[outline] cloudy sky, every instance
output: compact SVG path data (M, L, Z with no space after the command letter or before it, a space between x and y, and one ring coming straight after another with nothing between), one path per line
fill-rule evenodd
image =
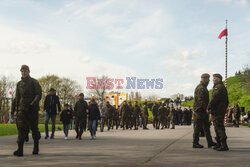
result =
M231 76L245 65L250 63L250 0L129 0L44 0L0 0L0 75L8 76L17 80L20 78L20 66L27 63L30 67L32 76L38 78L47 74L54 74L64 77L68 77L79 82L86 92L86 77L92 77L106 75L112 78L124 79L128 77L133 77L150 79L163 78L165 87L161 90L141 90L142 94L146 96L152 94L162 97L171 95L178 92L187 95L193 95L193 90L199 82L201 73L205 72L212 73L221 73L224 77L225 51L225 38L221 39L216 38L225 27L225 20L228 19L229 38L228 45L229 68L227 73ZM131 90L122 90L123 93Z

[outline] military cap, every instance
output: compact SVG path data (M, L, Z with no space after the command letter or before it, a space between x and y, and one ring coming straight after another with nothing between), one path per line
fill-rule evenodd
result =
M66 107L70 105L67 103L63 105Z
M125 99L124 102L127 102Z
M52 92L56 92L57 91L53 88L50 88L49 92L54 91Z
M79 96L84 96L84 94L82 93L80 93Z
M211 76L207 73L203 73L201 76L201 78L209 78Z
M109 104L109 101L105 102Z
M28 66L26 65L22 65L20 71L25 70L26 70L30 71Z
M127 102L131 104L131 101Z
M221 75L217 73L218 74L213 74L213 77L216 77L221 79L222 81L222 76Z

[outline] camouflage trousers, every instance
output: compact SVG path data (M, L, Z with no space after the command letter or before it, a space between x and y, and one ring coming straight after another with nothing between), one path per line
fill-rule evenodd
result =
M75 121L75 130L77 134L77 136L82 136L84 130L85 131L86 131L87 119L88 118L76 118Z
M145 115L141 117L143 118L142 119L143 129L146 129L147 127L148 121L148 117L149 116Z
M30 130L32 131L32 137L34 141L36 141L40 140L41 136L41 135L38 128L38 118L39 116L38 111L30 110L21 110L23 111L18 111L17 116L17 121L16 123L18 131L18 135L17 142L20 143L24 143Z
M218 117L215 116L214 119L213 123L215 132L216 134L216 139L221 142L226 141L227 138L225 130L224 121L224 116Z
M193 141L194 144L198 144L199 142L199 135L202 130L204 130L204 133L206 137L208 145L212 143L212 139L210 130L209 119L207 114L205 113L203 114L195 115L194 117L193 128L194 126Z
M158 128L159 126L159 120L157 116L154 116L153 119L153 126L154 128Z

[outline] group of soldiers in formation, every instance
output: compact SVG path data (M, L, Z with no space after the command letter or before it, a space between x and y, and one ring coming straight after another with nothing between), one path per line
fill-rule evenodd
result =
M101 133L104 129L104 125L106 124L109 130L114 128L118 129L120 125L123 130L127 129L131 129L138 130L138 126L146 130L147 128L149 114L148 111L147 102L143 103L142 107L139 106L137 101L135 101L133 106L131 102L124 101L122 105L117 108L115 105L111 105L107 100L105 107L101 102L99 105L99 109L101 113L101 118L100 125ZM183 109L174 106L172 102L169 107L169 101L164 102L164 100L160 105L155 101L151 109L153 116L153 128L158 129L170 128L170 124L172 125L171 129L175 129L175 125L191 125L192 117L192 111L191 107Z
M224 125L224 118L229 104L228 99L227 90L222 82L222 76L219 74L214 74L213 79L214 85L211 99L209 102L209 93L207 89L209 82L210 75L206 73L201 75L201 83L195 88L193 112L194 119L193 148L204 148L199 142L200 131L204 130L208 145L218 151L225 151L229 150L227 143L227 138ZM105 122L107 122L108 130L114 127L118 128L120 125L122 129L130 129L134 128L136 131L140 125L143 129L147 129L148 120L149 116L147 102L143 103L141 108L136 100L134 106L132 106L131 102L124 101L121 107L116 108L107 101L104 107L102 103L97 106L95 102L88 104L84 99L84 95L80 94L79 99L76 103L74 109L74 117L76 134L77 134L76 138L80 140L84 130L86 130L87 120L91 123L91 134L93 130L93 135L95 138L95 131L98 120L100 120L101 127L101 131L103 131ZM17 84L15 101L13 106L17 112L16 124L18 131L18 136L17 140L18 148L13 154L16 156L23 156L23 148L24 144L30 129L32 132L32 136L34 143L33 154L35 155L39 153L39 142L41 135L38 128L39 106L39 102L42 96L42 90L38 81L30 76L30 71L28 65L22 65L20 70L22 75L21 80ZM170 128L170 124L172 125L171 129L175 129L175 125L191 125L192 113L191 108L182 110L179 108L174 108L173 103L164 102L158 107L157 103L154 104L151 110L153 114L153 125L155 129ZM210 116L213 123L216 135L216 144L212 139L210 131L209 116ZM55 121L55 116L52 115L57 113L56 112L45 107L47 114L46 123L53 116L52 124ZM48 97L48 105L55 109L55 99L53 99L54 94ZM54 132L52 132L51 139L54 137ZM45 138L49 137L47 132ZM70 113L68 110L66 114ZM237 113L236 116L238 118Z

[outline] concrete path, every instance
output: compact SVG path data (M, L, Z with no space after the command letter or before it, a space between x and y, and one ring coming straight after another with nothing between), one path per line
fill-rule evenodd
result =
M152 166L189 167L204 166L208 167L212 166L233 167L250 167L250 128L243 127L237 128L227 128L228 142L230 149L228 152L218 152L207 148L206 139L202 137L200 143L206 146L204 149L192 149L192 136L193 130L191 126L176 126L175 130L168 129L162 130L155 130L149 125L150 130L128 130L124 131L120 129L102 132L98 131L96 140L90 140L90 136L89 132L84 133L83 140L76 140L74 131L70 132L69 140L65 141L63 132L57 132L54 140L49 139L45 140L43 137L40 143L40 153L37 157L32 155L33 141L25 143L24 157L19 158L12 155L13 151L17 148L16 142L16 136L8 136L0 137L0 167L19 166L31 167L38 166L63 166L67 167L72 166L94 166L98 167L103 166ZM214 137L214 132L212 127L212 134Z

